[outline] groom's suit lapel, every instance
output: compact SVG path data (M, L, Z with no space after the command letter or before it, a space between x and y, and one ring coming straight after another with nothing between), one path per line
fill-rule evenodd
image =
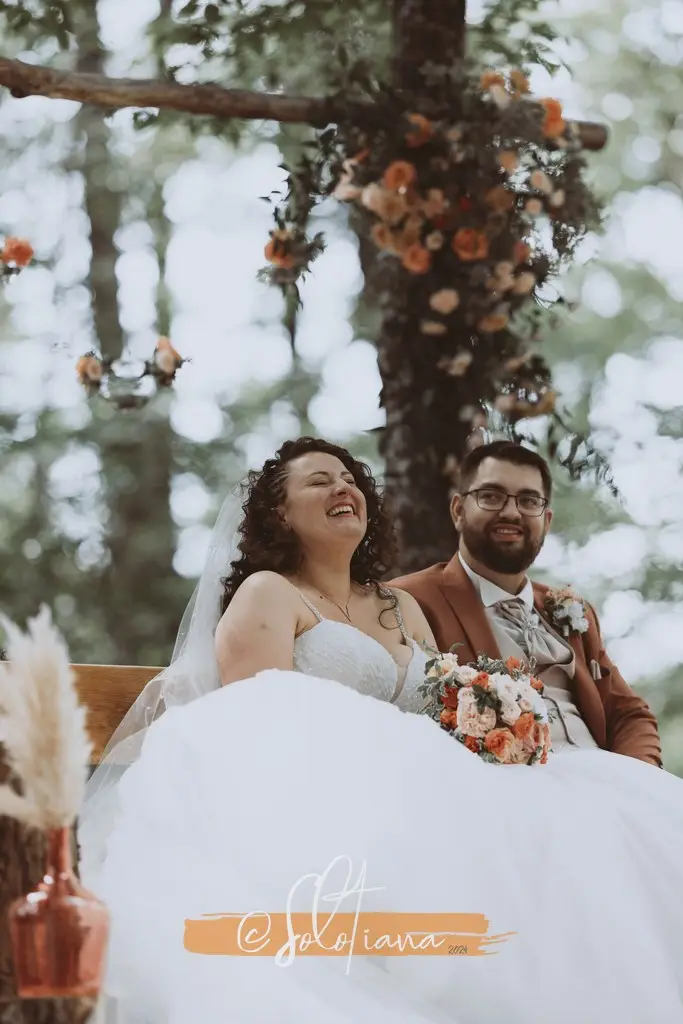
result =
M606 722L604 709L597 685L592 676L588 666L586 653L581 635L573 630L565 640L571 647L575 656L575 667L573 683L573 696L579 710L599 746L604 746L606 742ZM534 605L539 614L553 631L558 632L550 619L544 603L548 587L542 584L533 583Z
M472 660L481 654L500 660L501 654L479 595L472 581L463 568L457 553L454 557L444 568L440 583L440 587L451 609L470 648L470 652L456 652L461 662Z

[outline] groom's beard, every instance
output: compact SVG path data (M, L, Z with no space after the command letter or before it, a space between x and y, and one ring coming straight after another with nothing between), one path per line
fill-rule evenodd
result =
M493 534L493 529L501 523L497 521L490 524L483 530L472 528L466 523L460 533L469 551L480 563L493 572L509 575L514 575L524 572L533 564L541 549L546 538L543 534L537 541L532 538L528 525L523 522L519 525L523 535L522 542L511 549L509 545L498 540Z

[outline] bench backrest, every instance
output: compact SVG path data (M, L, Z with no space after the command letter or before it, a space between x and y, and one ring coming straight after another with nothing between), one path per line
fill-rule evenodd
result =
M93 746L92 763L98 763L109 739L147 683L162 670L157 667L90 665L73 665L79 697L87 712L87 725Z

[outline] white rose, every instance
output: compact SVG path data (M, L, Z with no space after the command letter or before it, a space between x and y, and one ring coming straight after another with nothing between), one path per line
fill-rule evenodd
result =
M465 685L471 684L474 679L480 674L478 670L470 666L457 666L456 676L458 680Z
M507 725L512 726L519 719L521 712L520 708L516 701L513 701L507 698L501 698L501 717Z

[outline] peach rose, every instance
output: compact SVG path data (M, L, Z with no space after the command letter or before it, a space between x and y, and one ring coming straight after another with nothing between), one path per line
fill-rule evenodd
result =
M508 762L514 746L514 737L512 732L506 728L495 728L490 731L484 739L484 746L487 751L492 754L501 762Z
M516 740L512 744L508 758L508 763L513 764L524 764L528 763L530 756L533 751L528 749L523 742Z
M361 204L374 213L382 220L391 225L398 223L407 211L407 205L404 196L387 190L373 182L363 189L361 195Z
M514 173L517 169L519 165L519 161L518 154L512 150L507 150L499 153L499 163L502 169L509 173Z
M431 266L432 258L431 253L423 246L418 241L405 249L402 258L402 264L405 269L414 274L423 274L428 272Z
M429 302L430 307L437 312L443 315L449 315L459 306L460 298L457 291L453 289L441 289L431 295Z
M562 105L557 99L551 98L540 99L540 105L545 109L545 115L542 126L543 134L548 138L556 138L563 135L566 129L566 122L563 116Z
M385 250L393 250L395 243L395 238L393 233L388 225L384 223L377 223L372 226L371 232L371 236L378 248Z
M429 336L439 336L447 333L447 329L446 325L437 321L423 320L420 324L420 332Z
M505 313L492 313L482 318L477 325L478 329L484 333L496 333L504 329L509 322L509 316Z
M488 732L495 728L496 722L496 714L493 708L487 707L481 712L479 712L476 700L471 689L465 689L460 693L459 714L459 729L465 735L470 735L476 738L484 738Z
M512 290L516 294L526 295L532 292L536 284L536 277L532 272L526 271L518 275L515 279Z
M521 669L522 663L519 659L513 656L509 656L505 662L505 665L508 671L513 671Z
M407 120L413 125L413 129L407 133L405 137L406 143L410 148L417 148L427 143L434 136L434 128L432 124L424 115L417 113L408 114Z
M505 87L505 78L501 73L490 70L485 72L481 75L480 82L481 88L484 90L489 90L493 86L500 86Z
M453 377L460 377L464 375L474 359L470 352L463 351L451 358L445 357L440 360L437 367Z
M535 677L530 677L530 684L535 691L539 692L543 692L544 688L544 685L542 681Z
M530 89L530 85L529 80L525 74L519 69L513 69L510 73L510 84L515 91L521 94L529 93Z
M427 219L431 219L444 213L448 207L448 203L442 189L433 188L428 190L426 199L422 203L422 211Z
M453 250L461 261L467 262L485 259L488 255L489 248L486 236L483 232L473 228L462 228L453 236L452 245Z
M536 169L530 174L529 183L532 188L548 195L553 192L553 185L550 179L546 173L540 169Z
M421 217L413 214L407 218L400 232L399 241L399 248L403 251L410 246L420 242L423 227L424 223Z
M15 237L8 237L5 241L0 257L1 261L6 264L11 263L18 267L23 268L29 265L34 255L34 251L31 245L27 240Z
M395 191L404 190L415 184L417 180L417 171L413 164L406 161L399 160L391 163L385 172L382 181L385 187L391 191Z

